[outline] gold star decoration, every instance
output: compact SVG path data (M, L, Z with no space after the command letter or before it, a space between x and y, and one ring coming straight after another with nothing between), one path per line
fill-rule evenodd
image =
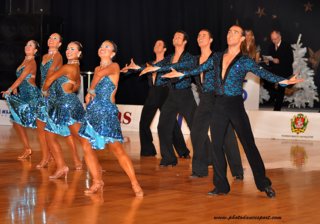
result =
M308 1L305 5L304 3L305 12L306 12L310 11L311 13L313 5L309 2Z
M266 15L265 11L264 13L265 8L259 7L258 8L256 12L255 12L258 16L260 19L261 17Z

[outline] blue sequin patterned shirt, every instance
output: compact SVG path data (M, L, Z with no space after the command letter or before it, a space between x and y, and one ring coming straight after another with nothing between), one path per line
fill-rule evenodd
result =
M222 64L223 54L221 54L219 61L219 65L215 70L215 74L216 86L215 90L217 95L236 96L242 95L243 91L243 82L247 73L251 72L261 78L273 83L282 82L285 78L275 75L272 73L267 71L257 64L250 58L239 53L230 64L226 71L224 79L222 79Z
M191 76L199 76L202 72L203 74L203 80L201 84L201 89L203 93L212 92L213 92L215 87L214 83L216 82L215 78L215 74L214 72L219 62L219 60L220 54L216 53L212 53L207 60L203 63L199 65L199 62L196 68L182 72L185 75L181 78ZM198 62L200 56L198 56Z
M161 68L157 70L157 74L156 85L158 86L165 85L165 84L169 86L169 88L178 89L186 89L191 87L191 79L190 77L186 77L181 79L162 79L161 76L171 71L171 67L172 68L178 71L185 70L189 70L195 68L195 67L197 63L197 58L189 53L188 52L184 52L180 57L178 63L172 63L172 60L174 55L173 54L166 57L165 59L158 63L154 64L154 66L157 66Z

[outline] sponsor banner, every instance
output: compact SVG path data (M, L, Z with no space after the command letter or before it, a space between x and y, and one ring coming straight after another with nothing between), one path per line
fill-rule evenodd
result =
M320 140L320 113L288 112L266 111L247 111L249 116L254 135L257 138L270 138L281 139L304 140Z
M0 100L0 125L12 125L11 121L10 120L10 113L9 109L5 100Z
M255 138L265 138L286 139L309 140L320 140L320 132L318 131L320 126L320 114L318 113L283 112L270 111L247 110ZM139 131L139 123L142 106L126 105L118 105L119 111L119 117L123 131ZM157 127L160 114L158 110L151 125L151 131L157 134ZM183 134L189 134L190 131L183 118L180 123L181 118L178 115L178 120L181 125Z
M139 131L139 127L140 117L142 109L142 106L138 105L122 105L118 104L117 106L119 110L119 112L118 117L121 124L121 127L123 131Z
M285 112L269 111L248 110L247 112L250 120L254 136L257 138L264 138L304 140L315 140L320 141L320 134L319 130L320 126L320 113ZM119 109L119 120L123 131L139 131L139 125L142 106L138 105L117 105ZM9 110L5 101L0 99L0 125L11 125ZM186 123L180 116L177 117L178 121L184 134L189 134L190 132ZM151 131L155 133L157 132L157 127L160 114L158 110L151 125Z
M119 114L119 118L121 125L122 130L125 131L139 131L139 125L142 108L144 106L136 105L119 105L118 103ZM182 130L183 134L188 134L191 132L190 131L184 119L180 116L178 116L177 119ZM160 113L159 110L158 110L151 124L150 128L153 133L157 133L157 127Z
M243 86L243 93L244 103L246 110L259 110L259 100L260 82L260 78L252 73L250 71L246 76Z

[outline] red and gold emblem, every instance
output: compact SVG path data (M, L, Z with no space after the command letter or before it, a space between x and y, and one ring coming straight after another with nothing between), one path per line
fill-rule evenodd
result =
M304 115L300 113L300 114L295 115L291 120L291 129L293 133L298 133L296 134L304 133L307 127L309 121L308 120L307 116Z

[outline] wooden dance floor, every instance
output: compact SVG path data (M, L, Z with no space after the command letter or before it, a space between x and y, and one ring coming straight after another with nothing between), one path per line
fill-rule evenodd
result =
M263 223L309 223L319 223L320 217L320 142L256 139L257 145L263 157L268 175L271 179L277 195L275 199L270 199L256 189L251 171L241 148L241 154L245 170L243 182L233 180L228 170L231 187L231 192L225 196L208 196L207 192L213 188L212 181L212 168L208 178L190 179L191 167L191 160L179 159L177 167L159 168L160 155L152 158L139 158L139 138L137 132L123 132L126 138L125 149L132 159L137 176L146 194L143 199L135 198L130 185L129 179L121 169L116 159L107 149L98 153L104 171L103 178L105 185L102 194L87 196L82 192L91 184L90 176L86 170L76 171L68 149L63 139L60 140L67 163L70 169L67 179L49 180L48 176L54 172L55 168L54 162L50 163L49 168L38 169L34 168L42 158L35 130L28 131L33 151L31 159L20 161L15 158L22 152L21 145L15 131L9 126L0 126L0 223L32 223L36 224L53 223L83 223L94 224L103 223L118 224L122 223L127 224L180 223L184 224L225 223L229 224L240 223L250 224ZM156 145L158 150L158 137L154 135ZM190 142L189 136L185 136L189 146ZM79 150L82 157L81 147Z

